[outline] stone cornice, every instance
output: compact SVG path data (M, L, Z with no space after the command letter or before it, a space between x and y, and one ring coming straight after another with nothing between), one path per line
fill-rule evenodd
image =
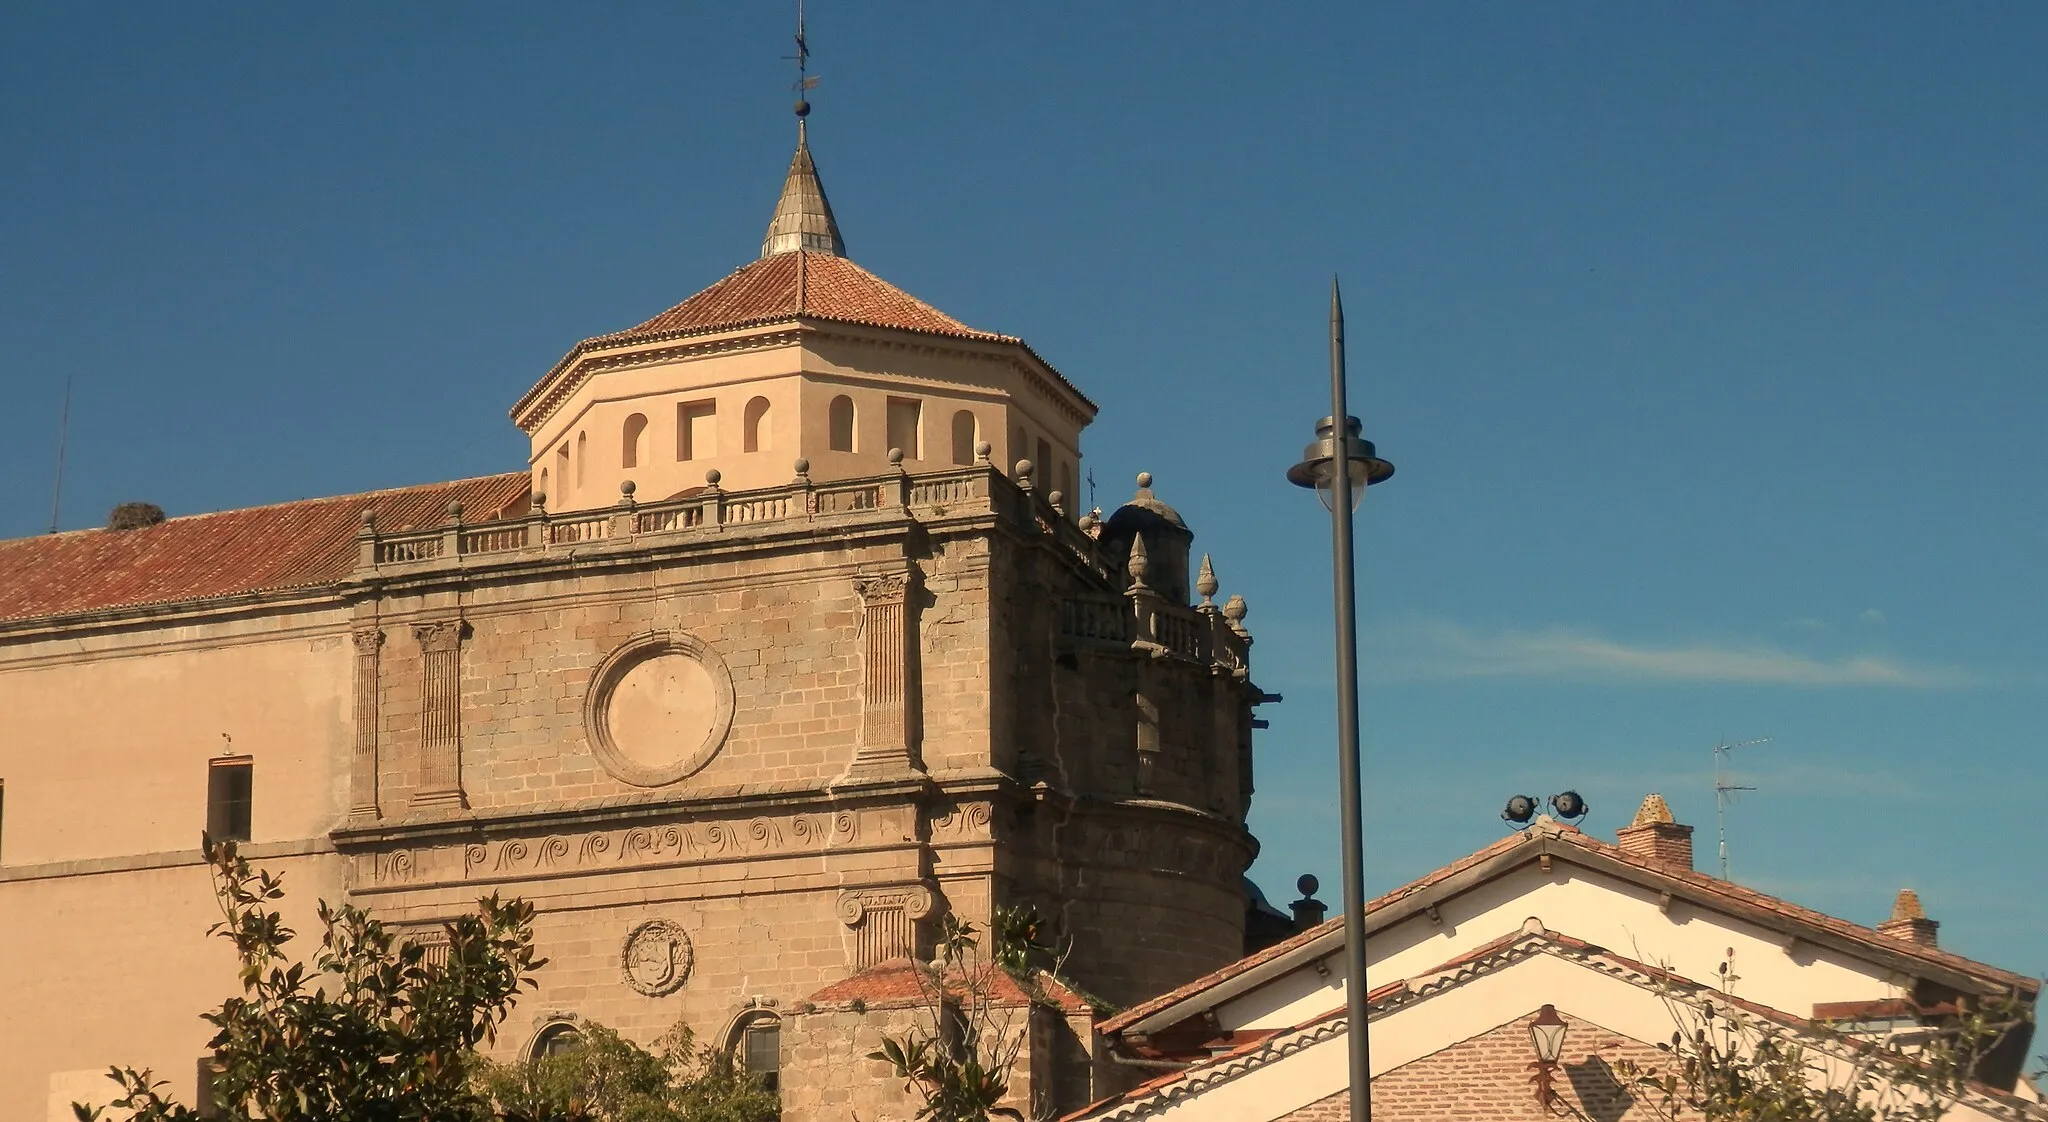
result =
M1083 426L1094 418L1097 406L1022 340L1006 336L978 339L875 326L808 315L790 315L767 321L708 330L695 329L626 340L586 340L578 345L513 406L510 417L528 435L538 430L562 403L593 376L615 370L648 366L710 354L748 352L800 343L805 335L934 355L1004 361L1016 371L1037 396L1056 407L1071 422Z
M206 855L200 850L177 850L25 865L0 867L0 884L207 865ZM327 837L284 841L238 844L240 855L251 860L265 860L336 853L335 847Z

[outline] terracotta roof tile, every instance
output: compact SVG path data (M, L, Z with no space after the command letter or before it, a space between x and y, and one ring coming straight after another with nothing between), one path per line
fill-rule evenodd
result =
M857 1000L869 1006L884 1007L920 1004L928 999L926 987L935 976L929 967L905 957L894 957L825 987L807 998L812 1004L824 1006L845 1004ZM1070 1013L1090 1012L1093 1008L1084 998L1042 971L1028 982L993 964L976 968L985 994L994 1005L1007 1006L1042 1003ZM947 981L948 991L963 992L965 977L956 971Z
M1368 902L1367 912L1376 912L1541 837L1550 837L1654 876L1676 880L1702 895L1770 912L1796 924L1807 925L1870 948L1908 956L2032 994L2039 992L2040 981L1931 947L1881 933L1703 873L1678 871L1648 861L1570 826L1548 822L1545 834L1513 834ZM1113 1033L1275 959L1281 958L1344 927L1341 913L1314 928L1230 964L1106 1020L1099 1026L1104 1033Z
M196 601L330 585L346 577L354 567L362 511L375 510L380 529L396 530L442 524L448 502L458 500L474 521L494 517L524 501L531 483L525 472L174 518L150 527L123 531L91 530L0 541L0 571L9 575L0 585L0 623L149 605Z
M847 258L811 251L794 251L756 260L666 311L630 329L591 340L590 344L610 346L650 337L725 329L797 317L802 317L993 341L1016 342L1010 337L974 329L879 278Z

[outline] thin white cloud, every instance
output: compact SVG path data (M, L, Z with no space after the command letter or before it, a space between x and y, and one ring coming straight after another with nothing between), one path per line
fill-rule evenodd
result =
M1866 686L1904 688L1930 688L1968 684L1968 676L1956 669L1912 664L1881 654L1830 659L1804 654L1763 643L1736 644L1697 642L1664 645L1622 642L1584 630L1556 627L1541 630L1482 633L1450 623L1424 623L1411 628L1418 655L1406 667L1421 676L1443 678L1494 677L1776 684L1796 686Z
M1858 620L1866 624L1881 625L1886 622L1886 615L1881 611L1873 607L1864 609L1858 616Z

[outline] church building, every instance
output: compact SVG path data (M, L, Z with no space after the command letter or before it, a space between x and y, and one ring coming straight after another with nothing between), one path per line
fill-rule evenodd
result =
M512 421L532 440L526 465L448 482L183 517L124 507L107 527L0 543L0 1118L68 1119L71 1100L107 1101L110 1064L150 1067L188 1102L205 1076L206 1010L237 990L229 946L204 934L217 913L200 847L202 830L283 876L302 952L317 939L316 901L353 901L432 949L441 923L492 892L533 902L543 969L494 1048L500 1060L558 1047L591 1019L648 1042L680 1021L785 1086L795 1019L830 1006L830 988L929 951L941 916L987 924L996 907L1032 905L1073 941L1070 980L1093 1000L1130 1005L1226 965L1244 954L1254 705L1243 598L1227 597L1184 521L1142 475L1132 498L1105 518L1076 509L1082 434L1097 406L1020 338L968 326L862 268L849 256L800 125L799 140L757 260L636 326L580 341L533 383L507 382ZM1067 993L1043 1051L1092 1048L1089 1002ZM1095 1095L1087 1078L1033 1092L1045 1109L1077 1110Z

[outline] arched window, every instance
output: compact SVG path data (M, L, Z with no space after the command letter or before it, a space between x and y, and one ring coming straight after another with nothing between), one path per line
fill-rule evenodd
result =
M1075 489L1076 484L1074 466L1067 462L1061 462L1059 476L1059 488L1063 493L1067 511L1076 510L1078 504Z
M566 440L556 451L556 464L555 479L564 494L570 490L572 480L570 464L570 446Z
M974 447L977 441L977 425L973 411L963 409L955 413L952 423L952 462L956 465L971 465L974 461Z
M539 496L550 497L549 484L550 476L548 468L542 468L539 474L536 492Z
M840 395L831 400L828 417L830 451L854 452L855 408L850 396Z
M758 396L751 399L744 408L744 417L743 452L771 451L769 420L770 416L770 403L767 398Z
M576 485L579 490L584 487L587 481L587 432L579 432L576 443L575 460Z
M1041 495L1051 489L1054 467L1051 461L1051 446L1048 440L1041 438L1036 442L1036 456L1034 460L1034 486Z
M536 1037L529 1053L531 1059L538 1061L581 1047L583 1043L581 1035L573 1023L558 1021L545 1026Z
M764 1010L749 1010L736 1020L727 1041L727 1047L745 1071L759 1077L767 1090L776 1091L779 1087L780 1050L779 1038L780 1018L775 1013Z
M643 450L642 446L645 432L648 423L645 414L634 413L625 420L622 432L622 445L621 464L622 468L633 468L637 466L641 458Z
M1014 442L1010 451L1010 462L1008 466L1014 471L1016 461L1028 458L1030 454L1028 435L1024 427L1020 426L1016 429Z

